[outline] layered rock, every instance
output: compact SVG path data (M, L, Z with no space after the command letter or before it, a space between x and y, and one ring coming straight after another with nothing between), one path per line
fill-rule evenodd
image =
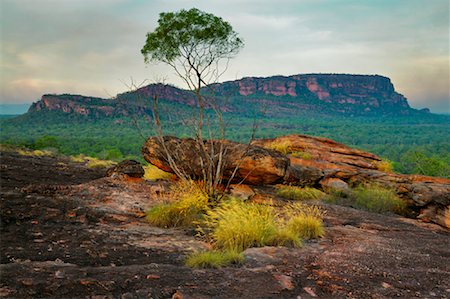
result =
M376 75L318 74L305 74L290 76L276 76L265 78L250 77L239 80L215 84L205 87L202 91L207 103L209 96L213 95L214 101L224 112L245 113L245 107L262 106L270 105L271 109L267 113L272 116L294 116L301 112L308 111L326 114L363 115L382 116L386 115L427 114L427 110L420 111L410 108L405 97L395 91L394 87L389 78ZM151 84L136 90L119 94L114 100L66 94L60 95L44 95L41 100L33 104L29 111L33 112L47 110L54 110L88 116L126 116L130 114L146 114L150 115L154 97L158 98L160 103L165 102L180 104L180 107L196 105L196 97L192 92L174 87L166 84Z
M405 97L395 91L394 87L389 78L377 75L324 74L306 74L286 77L279 76L264 78L249 77L239 80L212 85L218 95L234 96L239 95L245 98L250 96L263 101L265 96L285 97L284 104L290 103L294 106L300 103L304 103L308 109L313 109L315 99L319 103L327 104L329 112L349 114L369 115L392 114L410 114L416 110L410 108Z
M450 228L450 179L411 175L405 175L385 172L378 169L381 161L379 157L370 153L354 149L326 138L321 138L303 135L290 135L273 139L264 139L256 140L250 145L246 145L228 141L224 141L222 145L225 151L223 176L225 181L230 178L236 169L234 181L252 185L284 183L306 186L311 186L328 191L333 188L344 190L350 187L365 183L377 184L392 188L409 205L411 214ZM165 137L163 146L157 137L148 139L141 149L146 161L165 171L174 173L166 153L170 153L170 157L181 171L195 178L202 178L201 150L194 139L181 139L173 137ZM272 149L274 144L285 144L290 153L286 156ZM213 150L217 153L221 143L216 142L205 142L204 146L209 153Z
M420 218L434 222L450 228L450 179L413 175L405 175L382 171L378 169L381 159L370 153L354 149L329 139L302 135L290 135L272 139L266 139L256 140L251 144L269 148L274 143L283 143L289 145L291 154L288 154L290 164L284 182L327 189L331 186L337 186L341 189L346 189L345 185L354 186L363 183L373 183L389 187L395 190L399 196L405 200L412 210L411 211L417 213ZM296 157L299 153L306 153L307 158Z
M30 113L42 111L58 111L70 114L76 114L86 116L93 116L98 117L103 116L110 117L117 114L118 107L117 103L111 100L93 97L89 97L78 95L71 95L67 94L61 95L55 95L47 94L42 96L41 100L31 105L28 111Z

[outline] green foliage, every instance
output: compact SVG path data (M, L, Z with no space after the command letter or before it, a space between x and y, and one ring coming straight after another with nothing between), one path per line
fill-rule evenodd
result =
M355 205L360 208L366 209L373 212L382 213L387 212L402 213L405 209L405 204L403 200L399 198L393 190L385 188L381 186L377 185L361 185L353 190L353 195L355 199Z
M200 219L203 214L209 209L208 204L208 196L202 191L202 187L194 182L186 182L180 181L179 183L174 185L168 194L169 198L169 203L160 204L148 210L146 216L147 221L151 224L160 227L168 227L191 226Z
M331 192L327 200L328 202L336 204L341 204L378 213L382 213L391 212L401 214L406 210L406 203L400 198L397 195L394 190L375 184L367 184L365 185L361 185L349 191L345 192L341 191Z
M150 60L159 61L171 64L179 57L189 58L190 62L197 60L196 68L202 69L218 59L233 56L243 45L242 41L229 23L212 14L203 12L195 8L188 10L181 10L177 12L160 13L158 23L158 27L152 32L147 34L146 42L141 51L144 56L146 61Z
M270 138L293 133L301 133L329 138L356 148L372 152L393 162L394 171L399 173L432 175L450 178L450 143L448 139L449 125L448 117L431 116L396 118L348 118L300 114L295 118L260 117L260 123L256 138ZM61 112L50 111L0 120L0 143L41 150L36 144L38 139L51 135L56 141L58 151L65 155L74 155L83 154L101 159L106 150L117 149L124 155L116 160L130 158L143 162L140 149L144 141L130 118L106 118L94 119L70 116ZM253 112L250 108L237 114L223 114L228 127L226 138L234 141L245 142L252 136ZM190 132L178 118L166 122L167 134L177 136L185 135L190 136ZM177 103L169 103L161 100L161 111L185 111L182 105ZM144 119L140 119L139 124L143 131L144 136L154 135L154 131ZM123 122L119 126L116 121Z
M325 197L326 195L325 193L315 188L310 187L306 187L286 186L282 185L284 186L279 186L277 191L276 193L278 196L293 200L317 200Z
M193 253L188 256L185 262L187 266L194 268L218 268L230 265L231 264L242 264L244 261L244 255L236 251L228 250L223 251L206 251Z
M434 155L428 156L424 151L416 150L410 150L403 155L401 160L396 165L396 169L402 172L407 173L421 174L422 175L443 177L446 178L450 178L450 153L442 156Z

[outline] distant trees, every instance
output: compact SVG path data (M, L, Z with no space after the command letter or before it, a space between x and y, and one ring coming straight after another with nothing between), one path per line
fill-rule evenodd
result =
M227 68L228 60L236 55L243 46L243 41L233 29L231 25L219 17L193 8L176 12L161 13L158 22L158 27L152 32L148 33L145 44L141 51L145 58L145 62L153 61L162 62L172 67L180 78L185 82L187 86L195 95L196 101L194 117L186 122L193 130L193 136L196 140L197 150L203 170L203 178L207 192L210 196L215 197L218 186L221 182L224 157L226 151L221 142L218 149L214 147L213 140L218 139L223 141L225 137L225 129L222 116L222 112L216 98L202 94L202 88L217 80ZM164 149L164 141L161 121L157 104L157 96L154 100L153 116L158 132L159 139ZM189 179L185 171L177 166L171 152L166 151L165 155L169 164L179 177L183 179ZM219 134L211 130L211 117L205 114L205 109L212 109L219 124L218 128Z

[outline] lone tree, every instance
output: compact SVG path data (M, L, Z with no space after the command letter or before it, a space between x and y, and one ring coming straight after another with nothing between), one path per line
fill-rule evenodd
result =
M145 58L146 64L150 61L166 63L172 67L180 78L184 80L190 90L195 93L196 103L196 114L193 120L195 137L203 171L203 179L209 195L215 196L218 186L221 182L223 167L223 159L226 151L221 141L217 147L213 139L210 126L208 135L209 140L204 140L204 129L210 125L210 120L205 118L205 108L213 109L219 122L221 139L225 140L224 128L221 110L214 98L206 97L201 88L213 82L216 82L226 69L229 59L235 56L243 46L243 41L233 29L231 25L219 17L193 8L176 12L161 13L158 22L158 26L154 31L147 34L146 42L141 51ZM177 175L183 179L190 179L188 175L176 165L173 155L167 149L165 154L169 163ZM161 143L164 148L164 138L157 108L157 100L155 96L154 117Z

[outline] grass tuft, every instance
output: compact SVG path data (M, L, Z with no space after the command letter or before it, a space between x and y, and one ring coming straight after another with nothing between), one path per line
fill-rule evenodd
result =
M169 193L169 202L155 206L147 211L146 217L147 221L153 225L160 227L192 226L195 222L199 220L204 213L208 210L208 197L204 192L199 184L193 181L189 182L180 181L172 187Z
M289 140L281 141L275 140L266 146L266 148L270 149L275 150L285 155L291 153L292 151L292 144Z
M288 246L301 247L301 239L317 238L323 236L322 214L317 207L312 208L298 203L286 206L281 214L275 210L274 206L251 203L247 203L234 199L221 204L215 209L208 211L203 221L207 231L207 234L217 248L240 252L251 247L259 247L268 245L277 246Z
M398 197L394 190L375 184L368 184L364 185L360 185L354 189L343 192L336 191L330 193L326 199L327 202L334 204L338 204L366 210L373 212L380 213L393 212L391 213L403 214L406 209L406 204L402 199Z
M376 163L377 170L385 172L392 173L393 171L393 163L391 161L382 159L384 160L382 160Z
M20 149L17 151L20 155L27 156L39 156L37 157L46 156L53 156L54 154L53 152L46 150L28 150Z
M317 189L309 187L304 187L304 188L293 186L280 186L277 191L276 194L281 197L293 200L316 200L320 199L325 198L326 194L323 192Z
M144 178L144 179L153 181L160 180L167 180L171 178L172 176L172 174L164 171L153 165L150 164L143 167L145 171Z
M251 247L257 247L267 245L277 231L275 218L276 214L273 207L269 205L262 205L251 203L245 203L236 199L232 199L222 203L216 208L207 212L203 224L208 228L209 236L218 248L240 252Z
M92 168L107 168L112 166L116 164L116 162L109 160L101 160L97 158L92 157L83 155L84 154L80 154L76 156L70 156L70 160L74 162L81 163L85 163L87 167Z
M291 153L291 156L298 158L300 158L306 160L311 160L313 158L312 154L308 153L309 152L299 151L295 151Z
M185 262L187 266L194 268L218 268L226 266L233 264L242 264L244 261L244 256L242 252L233 251L227 250L229 251L209 251L197 252L190 254L187 258Z
M323 220L323 213L318 207L314 206L307 206L299 203L295 203L290 205L285 206L285 213L288 218L285 229L291 232L291 234L296 234L302 239L313 239L323 237L324 233Z
M382 213L386 212L403 213L406 207L406 205L404 201L398 197L396 193L392 190L378 185L361 185L356 188L353 191L354 202L357 207L368 210L373 212Z

